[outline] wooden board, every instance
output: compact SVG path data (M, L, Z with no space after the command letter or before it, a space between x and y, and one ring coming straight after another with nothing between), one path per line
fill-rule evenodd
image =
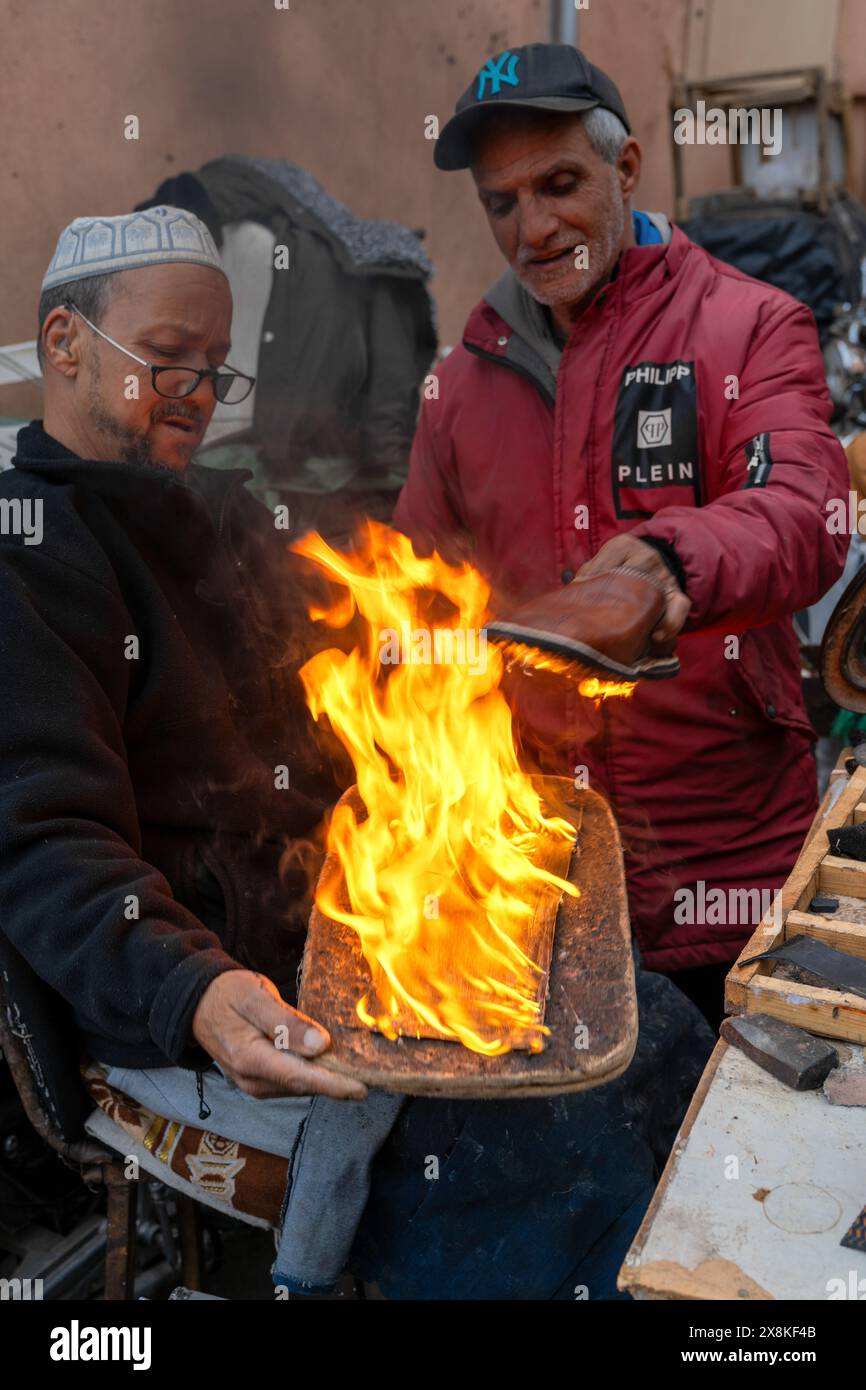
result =
M689 81L701 81L743 74L781 71L794 68L822 66L829 75L834 72L839 0L768 0L690 0L686 35L685 76Z
M404 1037L393 1041L355 1025L354 1005L369 986L369 975L355 932L313 910L305 948L298 1008L327 1027L333 1040L330 1050L316 1062L374 1087L407 1094L474 1098L527 1097L581 1090L613 1080L628 1067L636 1047L638 1018L622 855L618 831L606 802L593 791L576 791L567 779L539 779L538 786L551 808L581 826L568 875L582 890L578 900L563 895L556 918L545 1018L550 1034L541 1053L516 1051L490 1058L447 1040ZM323 873L335 873L335 864L326 862Z
M741 953L740 960L757 955L799 934L810 935L849 955L866 958L866 863L830 854L827 830L861 823L866 817L866 769L858 767L848 780L843 770L836 772L801 853L782 890L780 921L768 912ZM823 1036L866 1044L866 1000L836 989L803 983L777 962L761 961L741 969L735 965L727 978L725 996L728 1013L764 1012ZM819 915L807 911L814 894L819 891L840 899L836 913Z

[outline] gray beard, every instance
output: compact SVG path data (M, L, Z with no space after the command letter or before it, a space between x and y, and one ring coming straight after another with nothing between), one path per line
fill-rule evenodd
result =
M587 298L600 283L605 273L604 267L614 264L616 249L621 245L625 226L625 211L619 198L613 198L610 219L597 238L589 247L589 269L580 272L580 278L567 287L553 288L548 292L534 288L518 272L518 278L526 291L538 302L548 308L565 303L578 303ZM616 176L615 171L611 168L611 177L615 182Z
M94 353L91 364L92 368L89 392L89 407L93 424L102 435L111 440L116 457L121 462L146 466L169 473L174 471L153 458L149 441L147 437L124 425L108 411L102 391L101 373L98 359Z

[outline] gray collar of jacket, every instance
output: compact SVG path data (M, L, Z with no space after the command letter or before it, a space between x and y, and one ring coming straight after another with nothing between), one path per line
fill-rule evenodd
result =
M562 348L555 337L548 312L524 287L509 265L485 296L485 300L514 331L505 354L508 360L537 379L551 399L555 399L556 381L562 353ZM659 231L665 244L670 242L672 234L671 225L667 217L659 213L648 213L647 215Z

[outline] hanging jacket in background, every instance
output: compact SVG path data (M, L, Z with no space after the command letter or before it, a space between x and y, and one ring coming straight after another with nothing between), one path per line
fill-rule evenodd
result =
M173 200L203 217L220 245L225 226L251 220L268 228L288 259L288 268L273 270L272 293L262 322L252 434L258 449L257 489L314 495L343 492L396 494L405 479L418 412L421 383L436 351L435 312L427 284L433 268L415 235L399 224L362 219L324 191L310 174L287 161L226 156L164 183L142 207Z

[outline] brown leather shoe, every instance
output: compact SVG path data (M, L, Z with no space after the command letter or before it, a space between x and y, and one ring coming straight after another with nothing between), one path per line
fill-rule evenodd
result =
M661 581L635 567L624 565L575 580L565 588L534 598L503 618L489 622L486 630L489 640L535 649L626 680L674 677L681 667L674 653L676 642L653 643L651 635L667 610L666 591Z

